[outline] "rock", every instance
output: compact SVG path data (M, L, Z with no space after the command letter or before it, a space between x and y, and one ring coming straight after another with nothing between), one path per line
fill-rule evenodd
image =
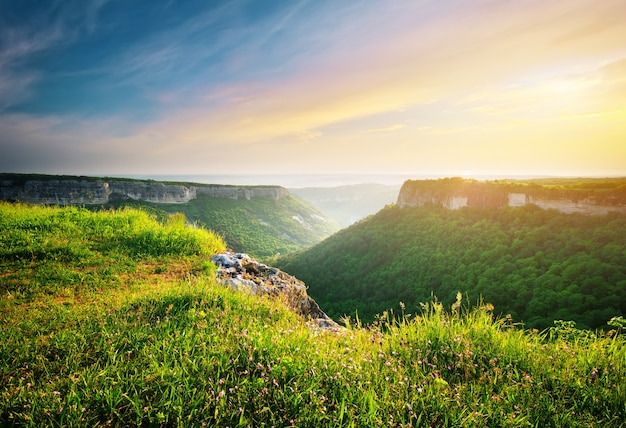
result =
M244 186L214 185L197 183L183 184L171 184L149 180L110 179L90 177L50 176L34 176L19 174L0 173L0 200L24 202L34 204L59 205L90 204L105 204L115 200L135 200L167 204L183 204L199 197L197 196L235 199L272 198L277 200L288 195L288 190L279 186Z
M403 184L397 199L397 204L400 208L407 207L418 207L428 205L436 205L451 209L457 209L468 206L474 207L497 208L506 206L517 207L531 204L544 209L556 209L564 213L578 213L588 215L604 215L610 212L617 212L626 213L626 201L619 191L607 192L599 192L589 191L583 198L579 192L552 188L548 186L517 184L494 181L488 181L466 180L458 177L435 180L408 180Z
M224 285L232 287L238 290L246 290L259 295L267 295L281 300L292 310L307 320L308 324L321 329L327 329L339 332L342 328L322 311L316 302L306 293L307 287L303 282L292 276L276 268L259 263L254 259L243 253L226 252L212 257L212 262L218 266L216 275L219 282Z

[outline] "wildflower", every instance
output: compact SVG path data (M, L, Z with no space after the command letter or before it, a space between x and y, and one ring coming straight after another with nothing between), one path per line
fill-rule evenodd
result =
M60 395L62 394L58 391L53 391L52 394L56 395Z

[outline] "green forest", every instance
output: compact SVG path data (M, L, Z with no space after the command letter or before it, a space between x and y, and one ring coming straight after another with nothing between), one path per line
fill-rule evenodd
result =
M309 286L309 293L332 318L346 314L370 323L377 314L389 309L400 310L400 302L413 309L421 303L439 299L447 308L453 303L458 291L471 302L493 303L496 312L527 328L543 329L552 325L554 320L573 320L579 328L600 328L610 319L626 313L626 215L614 213L603 216L586 216L541 209L533 205L517 208L503 207L498 209L470 207L452 211L435 205L412 208L400 208L394 205L338 233L309 249L279 259L275 262L280 268L301 279Z

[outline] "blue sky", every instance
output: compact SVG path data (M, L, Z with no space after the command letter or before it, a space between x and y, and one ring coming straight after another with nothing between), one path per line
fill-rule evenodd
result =
M254 1L0 0L0 171L69 174L198 174L389 173L456 175L488 174L583 175L626 175L626 3L622 0L553 0L472 0Z

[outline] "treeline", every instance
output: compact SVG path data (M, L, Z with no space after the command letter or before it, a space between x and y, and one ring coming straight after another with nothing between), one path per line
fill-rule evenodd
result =
M626 178L552 178L517 180L503 180L485 181L454 177L435 180L407 180L402 187L401 194L404 199L427 199L437 203L441 203L456 195L461 195L468 198L468 206L500 207L507 205L509 194L514 193L524 194L531 199L548 199L557 200L588 201L595 204L604 204L618 206L626 206Z
M275 264L307 283L310 294L330 316L357 315L365 322L373 321L375 315L391 308L399 309L399 301L412 308L435 297L449 307L460 290L471 302L483 301L495 305L495 313L510 314L512 318L530 328L547 328L557 319L576 321L578 328L602 328L611 317L626 314L626 215L614 213L604 216L586 216L560 213L554 210L544 210L532 205L519 208L466 208L451 210L431 205L417 208L388 207L371 217L343 230L308 250L279 259Z

